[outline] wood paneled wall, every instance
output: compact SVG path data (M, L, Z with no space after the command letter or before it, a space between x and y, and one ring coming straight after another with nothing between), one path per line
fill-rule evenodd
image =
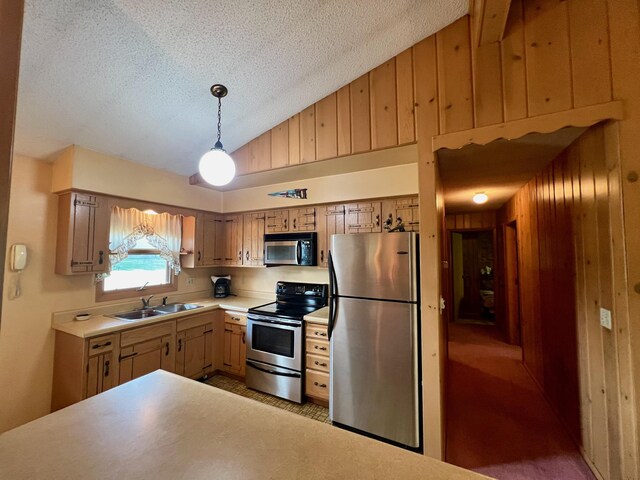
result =
M436 108L437 134L444 134L607 102L613 99L606 0L512 0L503 41L479 45L471 41L475 28L467 15L432 36L435 47L435 90L423 100ZM419 49L417 44L253 140L233 153L240 174L331 158L416 142L415 106L421 103L416 97L417 75L414 57Z
M13 145L18 88L18 78L24 4L23 0L0 0L0 58L2 58L2 67L0 71L0 292L3 292L4 269L7 246L7 235L10 191L11 169L13 153ZM0 314L2 309L3 295L0 299Z
M623 247L620 242L624 235L623 225L620 164L611 162L606 156L605 126L599 125L590 129L543 171L521 189L499 213L501 223L517 220L522 336L524 362L571 433L581 443L585 456L605 479L637 479L634 401L630 353L631 345L626 295L627 281ZM600 327L600 307L612 311L614 330Z
M446 214L446 226L447 230L468 230L481 229L486 230L495 228L496 224L496 211L485 211L481 212L477 212L454 214Z

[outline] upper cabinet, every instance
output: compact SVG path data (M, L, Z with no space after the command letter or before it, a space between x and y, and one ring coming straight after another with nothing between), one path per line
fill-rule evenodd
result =
M316 229L316 207L307 207L305 208L298 208L289 210L290 225L290 229L292 232L315 231Z
M361 233L382 232L381 211L381 201L369 202L355 203L346 205L346 233Z
M259 212L244 214L243 235L243 245L244 249L243 258L243 265L252 266L262 266L264 263L264 245L265 223L265 212Z
M331 246L330 243L331 235L336 234L341 234L345 233L345 205L329 205L317 207L318 253L317 251L318 266L324 267L328 267L328 253Z
M66 275L99 273L107 271L109 250L109 210L107 198L98 195L70 192L59 196L56 264L55 273Z
M242 265L243 261L243 220L241 214L234 214L224 216L224 236L223 263L225 265Z
M405 231L413 231L417 232L419 229L419 206L418 197L395 198L382 201L383 213L383 228L386 230L392 230L395 228L403 227Z
M277 210L271 210L266 213L266 223L265 232L269 234L272 233L276 233L289 232L289 210L285 209L279 209Z
M184 255L182 255L181 262L182 267L189 268L221 265L224 257L224 217L218 214L198 212L195 217L189 216L183 217L182 248Z

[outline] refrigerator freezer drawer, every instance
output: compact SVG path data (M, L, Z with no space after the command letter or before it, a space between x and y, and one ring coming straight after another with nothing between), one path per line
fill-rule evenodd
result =
M333 421L411 447L419 447L420 439L418 344L418 308L416 304L347 298L338 298L334 328L331 340L331 387L330 416Z

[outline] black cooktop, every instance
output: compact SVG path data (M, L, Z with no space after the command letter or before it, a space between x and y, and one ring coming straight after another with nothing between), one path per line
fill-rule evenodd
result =
M274 302L249 309L249 313L301 320L305 316L326 305L328 288L327 284L313 284L286 282L279 281L276 285L276 302Z
M305 305L285 304L278 302L273 302L268 304L248 309L250 313L261 315L277 316L283 318L288 318L300 320L306 315L307 315L323 307Z

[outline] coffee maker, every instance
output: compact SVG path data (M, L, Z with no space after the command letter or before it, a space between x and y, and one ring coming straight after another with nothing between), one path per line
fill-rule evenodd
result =
M231 295L230 287L231 283L231 279L230 274L226 276L219 277L215 276L211 276L211 280L213 284L214 290L214 298L223 298Z

